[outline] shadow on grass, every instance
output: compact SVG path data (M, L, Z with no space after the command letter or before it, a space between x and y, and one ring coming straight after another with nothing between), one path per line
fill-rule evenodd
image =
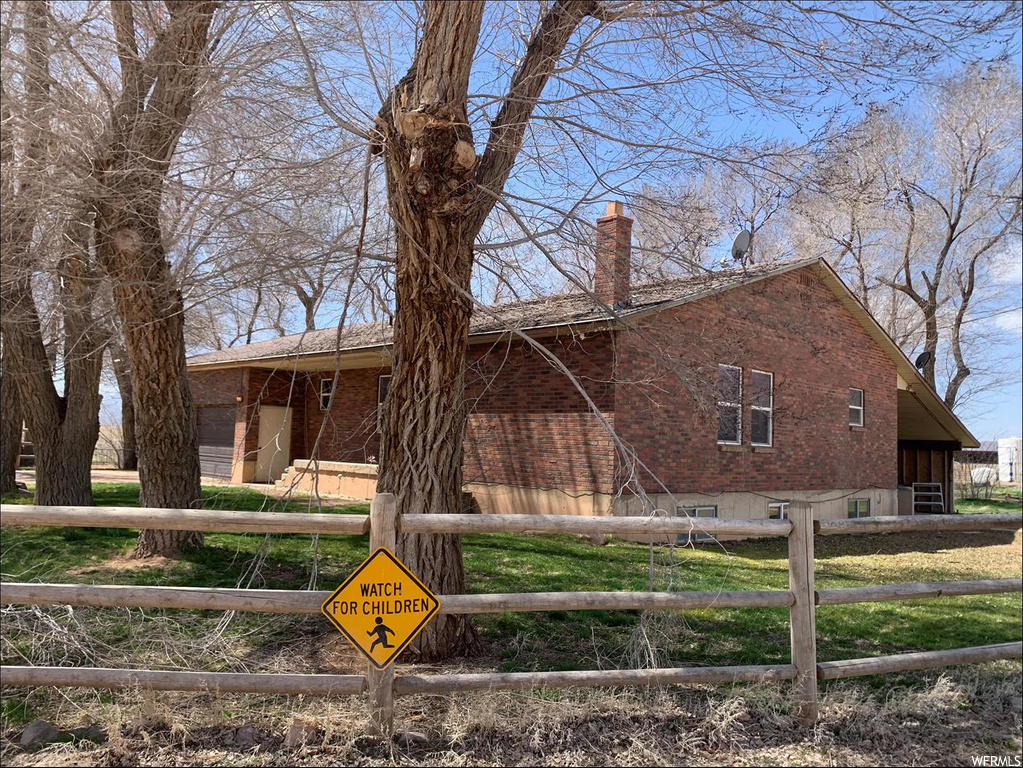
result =
M949 531L818 536L815 541L815 556L817 560L825 560L831 557L870 555L895 555L913 552L933 554L949 550L1011 545L1017 536L1016 530L987 530L983 531Z

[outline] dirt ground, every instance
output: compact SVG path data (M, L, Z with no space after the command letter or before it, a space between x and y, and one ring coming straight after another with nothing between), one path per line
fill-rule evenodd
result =
M5 731L0 754L4 766L177 766L490 765L494 766L829 765L974 765L973 758L987 755L999 758L1002 765L1017 765L1021 749L1020 663L1000 662L890 678L871 678L828 685L821 696L821 721L813 728L796 727L789 716L788 685L610 690L545 691L413 697L397 701L396 726L407 735L380 745L365 738L366 712L360 700L126 692L115 694L78 691L32 693L47 698L45 710L59 712L53 723L63 729L97 722L107 731L106 743L55 744L33 752L19 748L20 727ZM298 747L285 747L285 736L297 721L304 723L310 740Z

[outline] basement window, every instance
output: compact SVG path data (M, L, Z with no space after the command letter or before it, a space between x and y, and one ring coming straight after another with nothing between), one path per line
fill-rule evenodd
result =
M718 427L717 442L727 444L741 444L742 385L742 367L720 364L718 368Z
M849 393L849 425L862 427L864 424L864 391L861 389L850 388Z
M754 370L752 374L751 421L751 444L755 446L771 446L773 439L773 374Z
M391 381L392 375L381 375L378 379L377 408L377 431L381 432L381 424L383 412L382 406L386 399Z
M789 502L769 502L768 507L769 519L776 520L788 520L788 514Z
M321 410L329 410L332 398L334 380L332 379L324 379L320 380L319 397L319 406Z
M682 517L699 518L717 518L717 506L687 506L679 505L676 509L676 516ZM715 539L709 534L692 531L678 534L677 543L684 546L687 546L693 543L715 541Z
M848 518L852 519L866 517L870 516L870 499L848 499Z

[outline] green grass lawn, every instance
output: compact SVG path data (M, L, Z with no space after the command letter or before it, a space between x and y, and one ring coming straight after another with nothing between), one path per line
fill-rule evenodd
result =
M1019 513L1021 507L1020 502L1002 500L995 498L986 500L980 499L956 499L956 511L965 514L1017 513Z
M128 561L135 534L115 529L11 528L2 530L3 580L183 586L307 588L317 555L317 589L334 589L368 553L368 536L321 536L317 548L308 535L206 534L206 546L177 560ZM638 610L494 614L473 619L485 641L491 666L503 671L627 666L654 651L660 665L785 663L789 654L787 609L711 609L643 615ZM782 538L671 549L618 541L599 547L579 537L546 535L518 536L494 534L463 537L468 591L478 593L648 589L652 561L655 589L698 590L785 589L787 585L787 546ZM823 607L818 610L818 656L828 660L1020 640L1021 600L1019 594ZM1020 577L1021 573L1021 534L994 531L818 537L816 573L818 588L886 583ZM335 670L341 662L313 651L327 647L346 653L338 635L322 617L239 614L230 626L230 649L188 658L198 668L258 668L269 659L287 659L306 672ZM120 611L79 608L75 612L110 649L143 643L146 664L182 664L149 636L147 626L161 627L179 639L211 637L223 613L203 611ZM253 490L208 488L203 497L211 509L308 511L308 500L281 505ZM138 505L138 484L96 484L93 489L97 506ZM5 624L4 664L23 654L41 664L39 643ZM366 513L367 505L358 505L323 511ZM250 565L262 553L266 559L250 581ZM99 619L126 614L131 622ZM1021 511L1017 504L996 511Z

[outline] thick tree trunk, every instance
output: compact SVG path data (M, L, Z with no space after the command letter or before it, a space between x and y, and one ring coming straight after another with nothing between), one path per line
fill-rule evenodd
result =
M51 320L62 332L62 375L64 396L59 395L54 384L54 359L58 344L47 345L33 293L34 276L48 260L41 257L36 235L37 222L43 220L46 168L50 140L49 9L45 3L24 4L26 34L25 107L30 118L23 125L21 168L17 193L13 185L14 139L6 95L0 108L4 125L0 145L5 170L3 182L2 273L0 281L4 309L0 319L3 331L5 373L14 377L22 413L35 449L36 504L91 506L90 465L98 436L99 384L105 336L93 323L92 307L97 281L92 269L90 207L79 202L72 211L61 238L57 304L62 312L51 314Z
M560 0L548 9L513 77L507 97L494 120L485 155L478 159L467 114L468 83L484 9L482 2L432 2L424 3L424 24L412 67L395 87L378 114L375 150L383 154L387 176L389 212L396 225L397 246L394 327L394 370L385 408L379 491L396 494L398 515L462 512L462 457L466 418L463 384L471 310L470 283L475 239L506 182L521 144L530 115L570 36L595 5L594 1ZM434 590L445 595L462 593L465 583L458 535L398 537L398 555ZM430 623L411 646L424 661L474 652L480 643L470 623L462 617L442 616Z
M463 217L425 217L418 221L401 221L398 230L398 261L394 331L394 373L388 399L378 491L395 493L399 514L441 514L462 512L462 461L466 414L463 383L471 305L454 287L468 291L472 260L472 236L463 231ZM460 535L435 535L431 536L398 536L397 554L436 594L463 594L465 589ZM476 652L480 642L466 617L450 615L436 617L418 637L411 648L423 661ZM414 240L404 232L414 232Z
M121 449L119 453L119 469L135 471L138 467L134 405L130 370L127 353L122 344L118 343L110 347L110 358L117 382L121 401Z
M139 451L140 505L149 507L196 508L202 505L196 417L186 371L182 300L175 288L157 226L138 217L126 217L121 210L102 208L97 223L99 230L98 252L104 264L117 266L119 274L113 290L115 304L121 321L132 380L132 399ZM183 549L201 546L203 538L200 532L156 531L141 531L134 557L174 556Z
M196 416L186 374L183 305L164 248L160 222L163 189L175 150L191 112L198 84L210 56L208 36L216 2L167 3L168 14L144 58L140 58L132 3L112 3L110 7L118 49L122 90L95 161L97 258L112 279L114 301L120 320L131 376L142 506L171 508L200 507L201 497ZM175 555L186 548L202 545L201 532L162 532L143 530L133 556Z
M56 429L41 434L30 427L35 455L35 504L47 506L90 506L94 503L91 491L91 460L98 436L98 417L93 424L72 424L65 422Z
M74 333L75 322L64 319L69 348L74 348L73 338L81 342L80 351L65 359L64 398L57 393L42 339L39 320L31 294L31 283L26 278L4 283L4 335L5 355L10 354L10 370L17 382L18 397L35 452L35 503L42 505L88 506L93 504L90 475L92 458L99 432L99 386L102 346L85 348L88 343ZM67 302L73 301L72 296L64 296Z
M16 474L21 447L23 419L15 380L11 373L11 363L8 352L3 350L4 359L0 364L0 425L0 496L17 491Z
M426 5L424 31L414 63L379 114L387 135L383 145L388 187L389 210L396 227L397 246L394 329L394 363L382 438L378 491L395 493L398 515L461 512L463 443L466 421L463 383L471 305L469 298L473 243L479 227L469 215L475 154L466 112L468 78L483 11L482 2L434 3ZM399 536L396 554L437 594L460 594L466 589L459 535ZM424 661L474 653L480 643L473 627L465 617L438 616L423 630L409 649Z

